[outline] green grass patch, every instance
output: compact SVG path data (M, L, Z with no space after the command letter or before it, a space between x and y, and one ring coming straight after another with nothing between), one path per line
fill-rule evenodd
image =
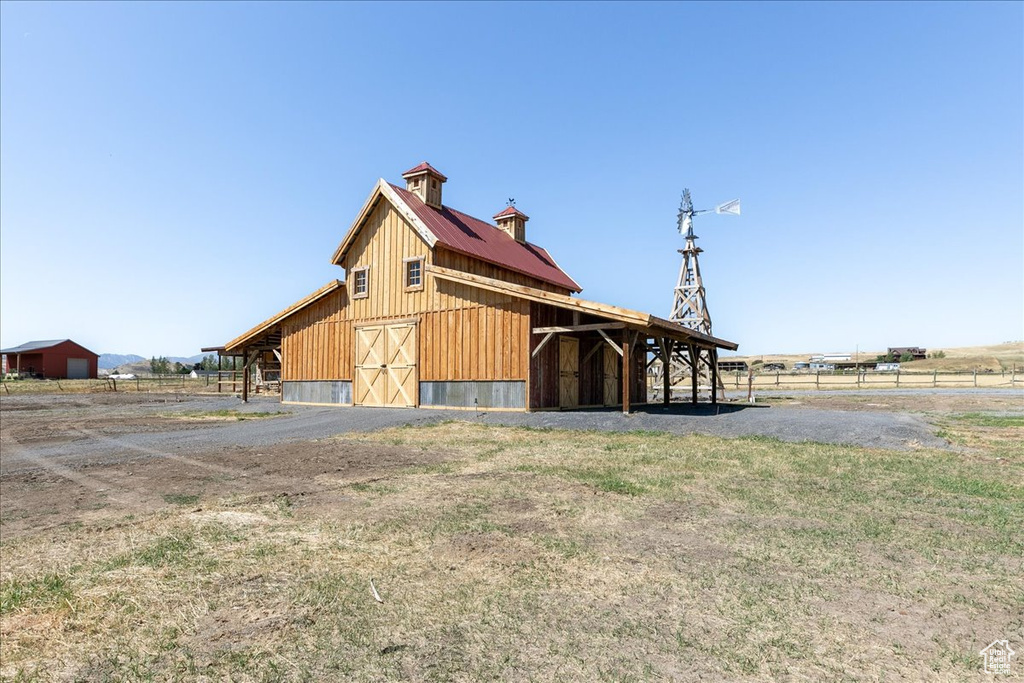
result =
M174 493L172 494L164 494L162 499L166 502L173 505L186 506L192 506L199 502L200 496L192 494L180 494Z
M0 614L6 614L22 608L30 607L35 609L46 610L70 606L73 595L68 575L49 573L32 579L11 578L0 581Z
M956 421L974 426L1003 428L1024 427L1024 415L1015 415L1011 416L1003 415L995 415L988 413L964 413L952 417Z

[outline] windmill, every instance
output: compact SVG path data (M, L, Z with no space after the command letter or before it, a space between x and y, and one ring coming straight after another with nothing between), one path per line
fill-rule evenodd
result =
M678 230L686 238L685 247L679 251L683 258L676 287L674 291L674 301L670 320L706 335L712 335L712 321L707 307L705 290L701 275L698 256L703 250L696 246L695 242L698 238L694 231L693 220L694 216L712 212L719 214L740 215L740 200L736 199L720 204L712 209L694 210L689 190L684 188L678 215ZM691 372L706 375L710 380L712 363L717 363L717 355L712 349L701 352L698 348L694 358L687 346L680 345L673 354L673 368L678 368L677 376L681 377L688 367ZM719 381L720 389L724 390Z

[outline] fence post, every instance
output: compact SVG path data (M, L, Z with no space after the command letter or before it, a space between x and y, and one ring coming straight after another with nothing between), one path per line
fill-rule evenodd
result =
M897 369L896 374L896 385L897 389L899 387L899 383L900 371L901 370Z
M933 369L933 388L937 388L937 369Z
M820 386L820 370L817 370L815 376L816 389L821 387Z
M778 370L776 373L776 386L779 386L780 382L780 374Z
M976 389L977 385L977 371L975 368L973 375L973 380L974 386Z

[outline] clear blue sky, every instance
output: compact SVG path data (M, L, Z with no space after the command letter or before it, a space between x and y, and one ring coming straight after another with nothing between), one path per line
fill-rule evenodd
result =
M705 216L696 223L714 331L752 353L881 349L889 345L960 346L1024 339L1024 5L1018 3L556 4L2 3L0 7L0 342L4 348L34 339L70 337L97 352L190 356L206 345L219 345L343 273L328 260L378 176L399 183L402 171L426 159L446 174L445 204L487 219L511 196L530 217L527 238L545 247L583 287L586 298L669 315L682 242L674 226L680 191L689 186L698 209L739 196L743 217Z

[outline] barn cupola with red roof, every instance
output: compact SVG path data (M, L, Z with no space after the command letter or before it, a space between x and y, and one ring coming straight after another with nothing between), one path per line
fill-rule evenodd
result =
M446 182L447 178L427 162L423 162L401 175L407 182L407 190L417 196L426 204L436 209L442 209L442 185Z
M530 218L514 206L514 202L510 201L510 205L505 209L494 216L498 227L518 242L522 243L526 243L525 230L525 224Z

